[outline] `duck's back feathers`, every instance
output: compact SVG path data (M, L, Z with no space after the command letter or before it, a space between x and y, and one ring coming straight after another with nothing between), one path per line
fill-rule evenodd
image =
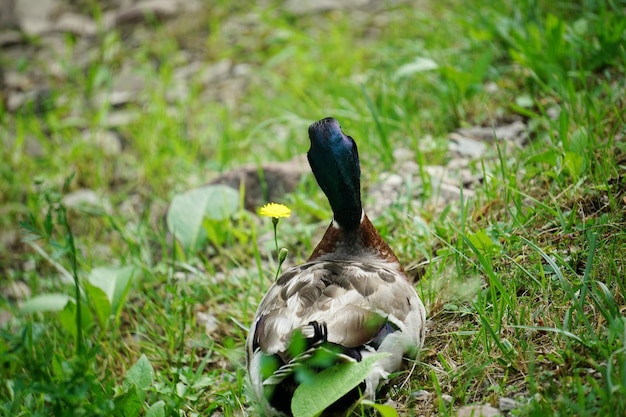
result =
M267 354L282 354L287 351L291 336L295 329L306 329L310 322L325 323L327 327L327 341L346 347L355 347L363 345L375 338L387 321L397 328L404 330L406 317L418 304L419 300L403 275L381 263L366 263L351 261L314 261L288 269L270 289L260 305L251 335L252 349L258 347Z

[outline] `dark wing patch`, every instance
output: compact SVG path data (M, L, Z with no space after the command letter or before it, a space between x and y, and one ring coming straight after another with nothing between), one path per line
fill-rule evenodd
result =
M303 270L302 267L292 267L286 271L280 276L276 282L277 285L284 285L288 283L292 278L298 274Z
M354 266L356 266L362 270L363 271L369 273L375 273L381 271L380 267L370 264L357 264Z
M383 269L382 269L378 271L378 273L379 277L384 281L388 283L392 283L396 281L396 277L397 275L390 272L390 271Z
M281 297L285 300L292 297L298 295L296 294L304 290L302 289L309 284L305 281L300 280L294 283L293 285L289 286L285 286L281 291Z

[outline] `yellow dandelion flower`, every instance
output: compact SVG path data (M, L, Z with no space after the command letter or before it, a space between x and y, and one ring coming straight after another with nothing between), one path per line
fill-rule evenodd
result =
M259 209L259 214L262 216L271 217L275 219L281 218L285 218L290 217L291 212L290 208L284 205L275 203L268 203Z

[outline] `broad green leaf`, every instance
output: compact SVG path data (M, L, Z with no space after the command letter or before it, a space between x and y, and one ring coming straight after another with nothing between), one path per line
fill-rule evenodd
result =
M580 128L573 132L571 136L566 150L583 155L588 151L588 135L586 129Z
M99 288L105 292L110 304L110 310L109 314L113 314L116 320L118 319L129 291L132 280L137 270L135 266L123 266L119 267L102 267L94 268L89 274L88 279L89 283Z
M291 409L294 417L312 417L316 416L328 407L362 382L367 376L377 361L389 354L385 353L380 353L366 357L360 362L355 362L341 363L312 376L310 380L298 386L294 393L292 400Z
M557 152L553 150L549 150L544 152L538 153L529 158L525 163L542 163L547 164L553 166L557 164L558 156Z
M218 221L207 219L203 223L203 227L209 242L213 245L218 247L223 246L232 232L233 228L231 223L227 220Z
M362 400L361 403L365 405L369 406L377 410L381 417L398 417L397 411L391 405L378 404L372 401L368 400Z
M167 223L169 231L176 237L185 250L192 251L198 250L206 240L206 232L202 225L205 218L217 221L227 219L237 211L239 203L239 192L225 185L209 185L175 196L167 212Z
M566 152L563 162L564 167L566 170L572 177L577 178L584 173L586 166L584 158L581 154L576 153L572 152Z
M76 322L76 305L74 301L70 300L62 310L58 314L58 320L62 327L76 339L77 335ZM92 325L93 321L93 317L90 311L83 307L81 313L81 324L82 328L86 330Z
M140 396L141 390L134 386L132 386L121 395L115 398L115 410L114 412L115 416L124 417L135 417L140 415L143 407L143 402Z
M154 375L154 371L152 365L145 355L142 355L136 363L127 371L123 386L127 389L133 386L137 387L139 395L141 399L145 398L145 391L152 386Z
M484 229L482 229L474 233L468 233L467 237L470 241L481 253L486 254L490 254L494 250L496 246Z
M58 315L59 322L66 331L71 334L73 339L76 340L77 336L76 319L75 313L76 309L74 303L70 303L68 302L63 310L60 311Z
M74 299L66 294L56 293L51 293L37 296L25 301L22 305L20 311L25 314L41 312L51 312L63 310L69 301Z
M159 400L151 406L149 408L146 413L145 417L165 417L165 403L163 400Z
M176 392L177 396L181 398L185 398L189 387L188 386L188 385L183 382L178 382L176 385Z
M86 295L89 304L95 313L98 323L102 329L107 329L111 313L111 305L108 297L104 290L97 286L93 285L88 281L84 281L82 285Z
M438 64L430 58L418 57L413 61L403 65L399 67L396 71L394 76L396 79L411 76L417 73L438 69Z

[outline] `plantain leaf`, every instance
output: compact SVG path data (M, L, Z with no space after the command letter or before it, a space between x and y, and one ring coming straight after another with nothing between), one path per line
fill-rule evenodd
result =
M227 219L237 211L239 203L239 192L225 185L208 185L175 196L167 212L167 225L170 232L175 235L185 251L197 251L206 241L207 237L203 222L205 218L210 220L219 221Z
M142 354L138 361L127 371L123 386L127 389L131 389L133 386L137 388L137 392L141 400L145 399L146 392L152 385L154 377L154 371L152 366L145 354Z
M88 277L88 281L91 285L99 288L105 293L109 303L109 310L107 313L107 319L110 314L113 314L116 320L119 318L125 300L128 294L132 280L138 269L134 266L121 266L119 267L99 267L92 269Z
M360 384L367 376L377 361L389 354L386 353L380 353L366 357L360 362L356 362L340 363L314 375L304 383L300 384L294 393L292 400L291 409L294 417L315 417L336 401Z
M104 289L98 286L94 285L89 281L83 281L83 288L87 296L89 304L95 312L96 318L102 330L108 329L109 320L111 313L111 304Z
M40 312L51 312L63 310L69 301L74 299L66 294L56 293L52 293L50 294L45 294L33 297L25 301L22 305L20 311L25 314Z
M165 417L165 407L166 403L162 400L160 400L150 406L149 408L146 412L145 416L148 417Z
M398 417L398 414L395 408L389 405L383 404L377 404L372 401L368 400L362 400L361 403L362 404L369 406L377 410L381 417Z
M139 390L137 387L133 386L132 387L114 399L115 407L113 414L116 417L135 417L139 416L143 408L143 402L139 394Z

